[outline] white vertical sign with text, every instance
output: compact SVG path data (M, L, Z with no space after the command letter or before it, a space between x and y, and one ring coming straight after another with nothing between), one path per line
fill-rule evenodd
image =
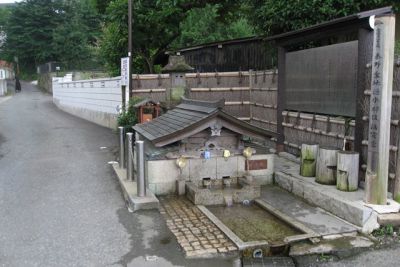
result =
M129 87L129 57L123 57L125 58L121 58L121 85Z

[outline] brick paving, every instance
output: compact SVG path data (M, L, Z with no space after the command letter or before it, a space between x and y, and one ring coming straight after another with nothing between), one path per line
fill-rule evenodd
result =
M176 238L188 258L196 258L215 257L222 253L222 254L237 252L237 248L231 240L227 237L224 234L218 227L193 204L186 197L166 196L159 198L160 202L160 212L166 220L167 225Z

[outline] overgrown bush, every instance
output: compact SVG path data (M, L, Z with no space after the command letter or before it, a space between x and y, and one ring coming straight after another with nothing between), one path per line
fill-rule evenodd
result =
M142 99L137 97L133 97L129 102L128 106L125 111L124 111L118 116L118 120L117 121L119 126L125 127L126 131L128 132L132 132L132 126L134 126L138 121L136 109L134 105L142 100Z

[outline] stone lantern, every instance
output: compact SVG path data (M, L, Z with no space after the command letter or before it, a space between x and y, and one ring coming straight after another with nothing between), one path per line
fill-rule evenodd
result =
M186 86L186 82L185 73L191 72L195 69L188 65L185 61L184 56L180 55L170 55L168 63L162 70L163 73L170 73L170 88L167 88L166 97L166 109L170 109L176 106L180 101L181 97L185 95Z

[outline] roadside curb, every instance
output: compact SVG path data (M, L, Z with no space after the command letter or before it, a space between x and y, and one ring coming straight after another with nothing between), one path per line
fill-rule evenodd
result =
M7 101L8 100L12 98L12 96L7 96L5 97L0 97L0 104L2 104L2 103Z
M128 207L133 211L155 209L159 209L159 201L153 193L147 188L145 197L137 197L137 183L133 181L126 180L126 169L119 168L118 164L112 164L113 169L117 176L123 192L124 197Z

